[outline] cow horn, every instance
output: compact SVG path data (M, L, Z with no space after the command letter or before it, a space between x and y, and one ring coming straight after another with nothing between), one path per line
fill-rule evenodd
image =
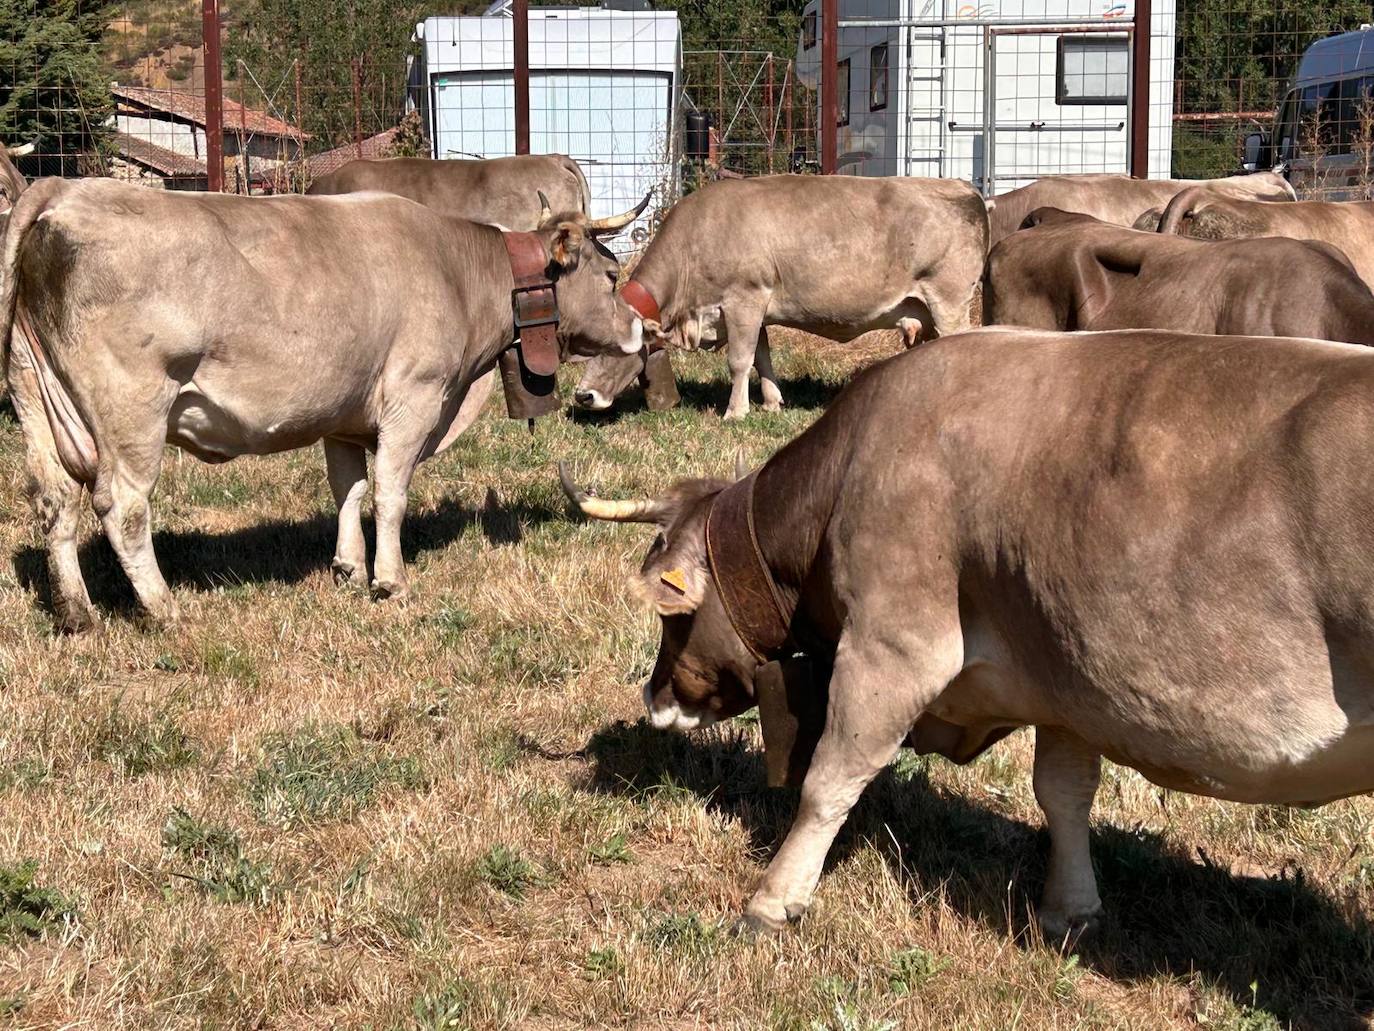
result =
M734 479L737 481L742 479L749 473L750 469L746 451L742 446L736 449L734 465Z
M637 218L647 207L652 196L651 189L636 206L628 211L621 214L600 219L588 220L585 224L586 230L591 233L616 232L627 226Z
M634 500L612 500L593 497L574 483L565 462L558 462L559 480L566 495L586 517L600 520L630 522L657 522L662 507L653 499Z
M35 143L30 142L19 146L11 148L5 148L5 153L12 158L24 157L32 154L35 148Z

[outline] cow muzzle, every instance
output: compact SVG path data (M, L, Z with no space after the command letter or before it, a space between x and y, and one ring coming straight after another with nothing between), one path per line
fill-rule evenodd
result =
M574 402L577 407L594 411L601 411L610 408L612 404L612 400L604 395L599 391L594 389L580 389L574 392Z
M671 695L671 691L667 692L670 701L664 705L656 704L652 681L646 681L643 687L643 699L652 725L659 729L686 732L710 726L716 722L715 714L708 711L685 711Z

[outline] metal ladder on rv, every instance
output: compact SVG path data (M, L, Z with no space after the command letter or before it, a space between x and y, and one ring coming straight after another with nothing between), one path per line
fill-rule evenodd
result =
M947 110L945 81L947 57L947 26L941 24L937 26L908 25L906 31L905 59L906 79L905 89L908 101L914 96L917 84L927 84L936 98L936 106L907 108L904 138L904 175L913 175L913 165L935 165L934 171L925 173L943 179L946 169L947 136L946 132ZM917 155L912 154L912 128L919 125L933 125L936 131L934 152ZM933 74L916 74L915 51L918 43L934 43L938 49L938 58ZM942 11L946 6L946 0L941 0L940 7Z

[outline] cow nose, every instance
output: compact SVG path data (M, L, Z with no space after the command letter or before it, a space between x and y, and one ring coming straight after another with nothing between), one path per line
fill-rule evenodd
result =
M593 392L584 390L575 390L574 397L575 404L581 407L591 407L594 402L595 396Z

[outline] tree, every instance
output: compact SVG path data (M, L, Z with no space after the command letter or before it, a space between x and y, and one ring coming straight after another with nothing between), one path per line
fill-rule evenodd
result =
M270 107L314 136L313 148L325 149L351 141L359 128L365 137L396 125L404 112L407 58L415 49L411 41L415 24L433 13L478 13L486 5L480 0L461 0L445 3L434 0L352 0L248 0L233 10L225 27L226 80L238 80L238 86L226 88L234 100L241 91L249 107Z
M114 106L109 89L110 75L100 47L112 4L87 0L0 0L0 141L9 142L38 141L40 153L50 158L43 172L73 175L97 170L96 153L108 130L105 124Z

